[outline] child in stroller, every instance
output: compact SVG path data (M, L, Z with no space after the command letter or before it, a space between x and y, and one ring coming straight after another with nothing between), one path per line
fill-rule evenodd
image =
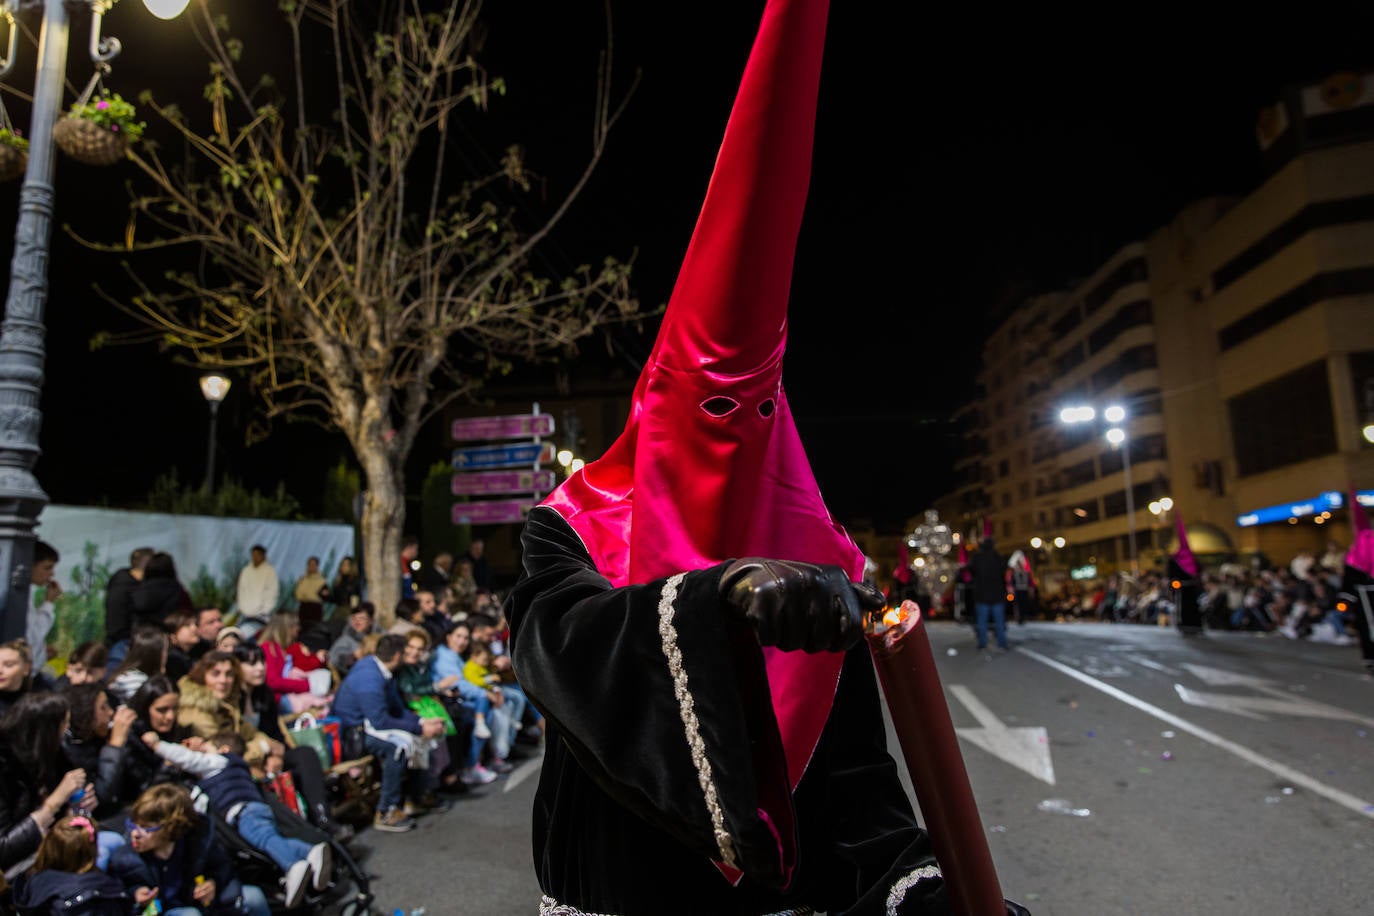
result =
M219 752L200 752L164 741L150 731L142 739L155 753L199 778L197 789L215 818L229 828L220 834L239 859L236 840L266 857L284 877L281 903L288 909L300 906L311 889L318 895L329 888L332 880L334 852L327 834L301 839L299 830L281 830L288 820L300 820L292 816L283 819L264 798L242 757L242 739L233 731L217 735L207 744ZM272 887L278 883L273 874L267 874L261 886Z

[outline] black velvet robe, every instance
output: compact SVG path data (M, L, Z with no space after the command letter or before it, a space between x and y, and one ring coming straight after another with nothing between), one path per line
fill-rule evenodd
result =
M728 831L745 877L734 887L712 863L721 856L689 743L660 628L660 596L666 580L615 589L597 570L578 536L554 510L538 507L530 515L522 537L524 573L508 599L512 659L519 681L548 721L547 748L534 808L534 858L541 886L548 896L586 912L622 916L696 914L757 916L806 905L833 914L882 914L893 886L919 868L935 866L928 836L918 827L886 745L873 665L863 644L849 652L823 737L795 794L788 798L781 742L767 693L762 652L747 625L733 621L722 609L717 590L724 564L685 574L670 616L701 737ZM939 879L909 880L901 913L947 913L946 894ZM776 838L759 811L783 811ZM782 864L779 848L795 849L795 868Z
M1351 609L1361 648L1362 660L1367 672L1374 675L1374 578L1357 568L1347 564L1344 569L1343 593L1349 596L1351 603Z
M1176 625L1183 631L1193 633L1200 632L1204 627L1199 603L1199 599L1202 591L1200 581L1181 566L1172 556L1168 562L1167 571L1172 580L1180 582L1180 586L1175 592Z

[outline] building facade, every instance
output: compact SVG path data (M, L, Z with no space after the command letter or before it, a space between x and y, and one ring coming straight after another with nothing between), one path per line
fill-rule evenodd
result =
M1073 289L1031 299L1007 315L984 346L979 394L956 415L967 446L958 466L958 486L935 506L964 531L979 534L985 517L1003 548L1028 548L1037 537L1042 565L1101 573L1138 563L1153 567L1170 547L1175 513L1215 536L1209 547L1235 555L1256 551L1281 562L1301 551L1323 552L1329 538L1348 544L1348 492L1374 490L1374 446L1363 433L1374 421L1374 74L1341 76L1292 92L1261 117L1259 137L1271 174L1260 187L1239 200L1200 200L1143 241L1126 245ZM1124 407L1126 441L1117 448L1104 441L1102 421L1066 425L1058 419L1063 407Z

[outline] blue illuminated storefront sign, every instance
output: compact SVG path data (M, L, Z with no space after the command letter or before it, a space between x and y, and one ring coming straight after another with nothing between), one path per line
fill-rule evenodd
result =
M1241 527L1247 527L1275 522L1286 521L1291 518L1304 517L1345 507L1345 496L1339 491L1327 491L1313 498L1257 509L1237 517L1237 524ZM1374 508L1374 490L1366 490L1356 494L1361 505Z

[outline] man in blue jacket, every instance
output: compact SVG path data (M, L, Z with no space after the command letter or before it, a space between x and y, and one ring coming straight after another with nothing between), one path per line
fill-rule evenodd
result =
M421 751L422 743L441 737L446 729L443 720L423 720L407 708L392 674L402 665L406 637L392 634L380 638L374 655L360 659L350 671L336 693L331 710L345 728L360 727L364 730L366 750L381 763L383 773L381 791L373 827L384 832L405 832L414 828L415 822L401 806L404 780L409 771L422 780L425 769L410 769L411 755Z

